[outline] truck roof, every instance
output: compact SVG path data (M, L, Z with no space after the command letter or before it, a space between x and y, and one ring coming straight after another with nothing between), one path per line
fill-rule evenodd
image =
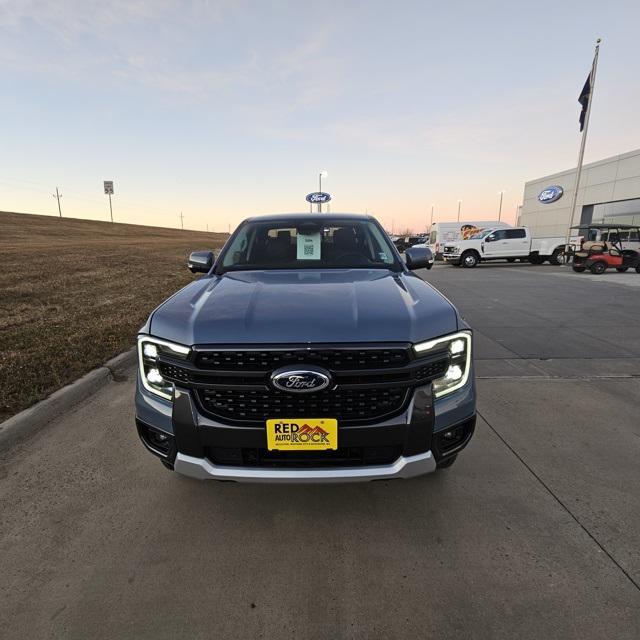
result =
M342 220L372 220L376 218L367 214L355 213L349 213L333 212L329 213L317 212L294 212L290 213L264 214L248 217L244 221L296 221L302 218L309 220L318 221L329 219L334 219L338 218Z

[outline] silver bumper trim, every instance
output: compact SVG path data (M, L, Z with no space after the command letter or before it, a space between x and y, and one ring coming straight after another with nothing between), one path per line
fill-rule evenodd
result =
M306 469L287 469L238 467L215 465L205 458L197 458L178 453L174 465L175 472L201 480L209 479L245 482L268 483L331 483L354 482L400 478L409 478L432 472L436 469L436 463L431 451L413 456L401 457L390 465L358 467Z

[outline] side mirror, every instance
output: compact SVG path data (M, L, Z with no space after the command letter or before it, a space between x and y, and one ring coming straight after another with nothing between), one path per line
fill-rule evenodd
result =
M427 247L417 247L416 246L405 249L405 259L407 267L411 270L416 270L422 268L432 269L434 261L432 251Z
M188 268L193 273L208 273L212 268L214 261L214 254L210 251L197 251L190 254L188 261Z
M485 238L485 242L490 242L495 241L496 238L495 235L491 234Z

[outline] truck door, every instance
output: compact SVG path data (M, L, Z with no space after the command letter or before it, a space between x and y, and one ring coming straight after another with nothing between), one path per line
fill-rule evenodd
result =
M530 252L530 240L527 236L526 230L521 228L505 229L506 237L502 244L504 248L508 253L504 254L508 257L515 256L527 256Z
M506 230L500 229L492 232L484 238L481 246L483 250L481 255L486 258L498 258L506 255L505 250L502 244L505 240L505 234Z

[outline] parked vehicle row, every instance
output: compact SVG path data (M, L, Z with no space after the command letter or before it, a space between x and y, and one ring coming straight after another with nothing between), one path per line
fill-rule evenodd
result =
M402 252L411 247L418 245L426 245L429 236L423 235L415 235L413 236L407 236L393 237L392 240L398 251Z

